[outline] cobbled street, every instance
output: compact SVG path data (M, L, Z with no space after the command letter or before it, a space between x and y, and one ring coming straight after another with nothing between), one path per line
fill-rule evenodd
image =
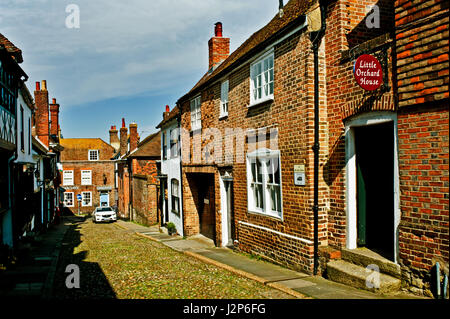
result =
M60 299L91 299L95 298L144 299L204 299L216 299L220 298L231 299L237 298L266 299L292 299L293 297L280 291L273 289L255 281L239 276L215 266L204 263L194 258L185 255L161 244L123 229L114 224L96 224L89 218L75 221L66 234L62 247L53 289L53 297ZM66 278L71 274L65 272L68 264L74 264L78 266L80 271L80 288L66 288Z

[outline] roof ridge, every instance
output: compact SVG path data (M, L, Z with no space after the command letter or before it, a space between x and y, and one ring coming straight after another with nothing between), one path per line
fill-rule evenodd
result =
M301 16L306 14L308 11L318 0L290 0L284 7L284 14L281 18L278 13L264 26L255 32L248 38L221 63L215 70L210 73L207 71L193 87L177 101L177 103L193 93L199 88L213 79L217 77L239 60L244 57L263 43L270 39L280 31L290 25Z

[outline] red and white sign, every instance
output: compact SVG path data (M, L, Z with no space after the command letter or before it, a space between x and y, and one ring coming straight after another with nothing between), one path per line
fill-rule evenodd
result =
M358 57L354 65L354 75L357 82L359 86L366 90L371 91L375 90L379 88L383 82L383 78L382 69L381 65L377 58L371 55L364 54Z

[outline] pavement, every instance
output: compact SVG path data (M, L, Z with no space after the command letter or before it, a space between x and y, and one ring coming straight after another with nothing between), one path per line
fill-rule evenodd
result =
M20 243L16 254L18 259L15 264L0 272L0 297L29 298L51 298L52 294L52 289L61 246L65 234L68 228L76 221L82 221L82 219L74 217L66 217L57 225L53 225L46 231L25 242Z
M175 250L203 261L228 270L232 272L257 281L268 286L279 290L298 298L321 299L422 299L422 298L400 292L393 294L380 294L351 287L328 280L320 276L315 276L285 268L268 262L251 258L247 255L236 252L228 248L220 248L215 246L212 240L200 235L185 238L178 236L171 236L163 232L161 233L158 225L148 227L120 220L115 225L120 228L161 243Z

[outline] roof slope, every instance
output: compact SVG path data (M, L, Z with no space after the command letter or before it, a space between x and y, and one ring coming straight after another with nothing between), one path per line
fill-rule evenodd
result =
M179 114L179 110L178 106L175 106L170 112L167 118L163 119L164 120L160 122L156 128L160 128L161 127L172 120L173 119Z
M3 45L6 49L16 61L17 63L21 63L23 62L22 51L17 47L2 34L0 32L0 45Z
M66 138L60 140L60 143L64 148L69 149L100 149L106 147L114 148L100 138Z
M277 35L277 33L289 26L299 18L305 15L313 6L318 0L291 0L283 7L284 15L280 18L278 12L275 16L268 24L251 36L225 60L211 73L207 72L187 94L180 98L178 102L180 102L192 94L205 84L216 78L230 67L241 60L249 56L256 51L263 47L264 43Z
M126 156L131 158L134 157L160 157L161 155L161 141L160 137L161 135L160 131L155 133L151 134L138 144L138 148L137 149Z

